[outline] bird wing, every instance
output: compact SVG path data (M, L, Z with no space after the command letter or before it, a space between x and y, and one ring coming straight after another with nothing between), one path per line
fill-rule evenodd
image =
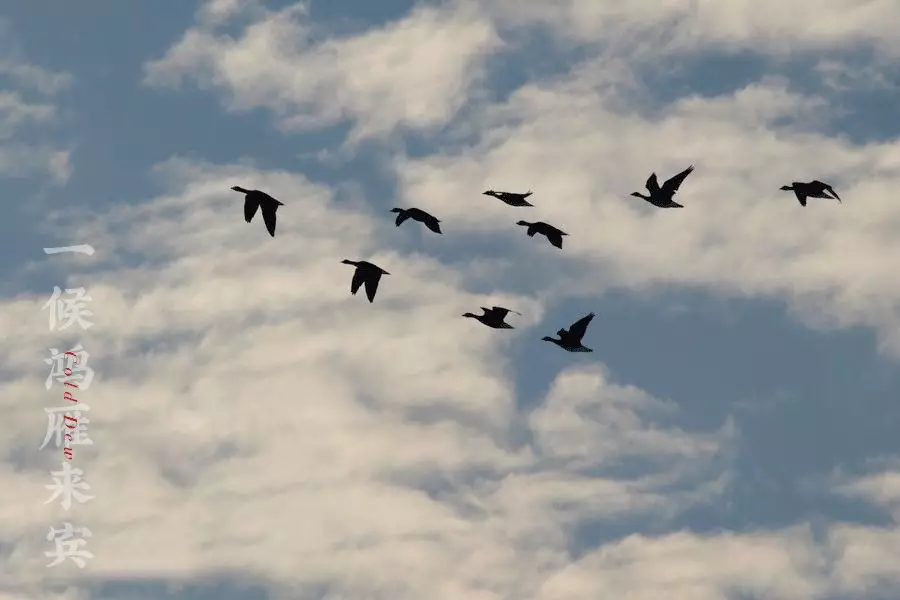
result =
M694 170L694 166L689 166L687 169L669 179L663 184L663 188L665 191L673 193L677 191L682 183L689 174Z
M409 218L409 216L408 212L399 212L395 221L395 225L399 227L403 222Z
M271 204L264 204L262 207L262 213L266 227L271 236L274 237L276 225L276 213L277 205Z
M563 240L561 231L555 229L551 229L545 234L550 244L557 248L562 249Z
M365 278L365 289L366 295L369 301L373 303L380 279L382 274L376 271L370 275Z
M835 191L831 186L827 184L823 184L825 190L826 190L834 196L834 198L841 202L841 200L837 193Z
M249 194L245 196L244 210L245 220L249 224L255 215L259 206L259 202L251 198Z
M493 306L490 310L498 314L498 315L502 313L503 318L504 317L511 312L515 314L521 315L522 314L507 308L498 306Z
M652 193L656 192L660 190L660 189L656 175L654 171L647 180L645 185L646 189Z
M427 228L436 233L442 233L440 229L440 222L437 218L430 214L420 209L418 211L421 221Z
M425 220L424 223L428 229L438 234L442 234L439 222L436 218L432 217Z
M794 190L795 195L799 202L802 207L807 205L806 193L802 191L795 185Z
M351 293L355 295L363 283L365 279L365 274L361 268L357 267L355 270L351 283Z
M595 315L592 311L591 313L574 323L569 327L568 334L571 339L575 342L579 342L584 335L589 324Z

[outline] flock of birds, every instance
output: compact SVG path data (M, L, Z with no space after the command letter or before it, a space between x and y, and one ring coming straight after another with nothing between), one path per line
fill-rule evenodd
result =
M683 182L695 168L691 166L659 185L656 174L652 172L645 185L649 195L634 191L630 196L636 196L659 208L680 208L684 206L674 201L674 196ZM239 186L232 186L232 190L245 194L244 213L246 222L250 223L260 208L268 233L274 238L276 225L276 211L283 203L259 190L248 190ZM351 281L350 291L354 296L363 286L369 302L373 302L381 277L390 273L370 262L345 259L341 263L355 266L355 271ZM591 312L568 327L557 330L558 339L546 336L541 340L551 342L570 352L593 352L581 343L589 324L595 315ZM794 182L779 189L794 193L801 206L806 207L808 198L841 199L831 186L818 180L807 182ZM398 214L394 223L398 227L409 219L419 222L435 234L442 234L440 220L422 209L412 208L393 208L390 212ZM564 236L569 234L554 226L542 221L531 222L520 219L516 224L525 227L528 236L543 235L553 247L562 249ZM475 319L489 327L497 329L513 329L505 320L508 313L521 314L507 308L496 306L490 308L481 307L483 314L478 315L468 312L461 316ZM518 193L489 190L482 193L491 196L512 207L534 207L527 199L533 192Z

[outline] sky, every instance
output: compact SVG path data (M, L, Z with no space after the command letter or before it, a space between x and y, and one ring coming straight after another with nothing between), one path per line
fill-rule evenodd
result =
M5 3L0 23L0 165L6 216L0 225L0 318L6 341L0 359L4 436L0 437L0 600L606 600L894 600L900 596L900 233L900 35L900 4L893 0L670 0L514 0L409 2L211 0L190 2ZM62 382L46 387L50 350L67 351L81 342L96 377L77 393L92 445L74 445L74 460L93 498L65 510L46 487L66 459L53 442L39 450L48 426L47 408L65 406ZM46 304L54 289L85 288L92 326L51 330ZM50 568L48 531L65 523L90 529L83 569L70 560ZM653 171L663 180L694 164L677 195L684 209L660 210L633 196ZM234 185L263 190L282 201L274 239L258 217L247 225ZM349 293L352 270L342 260L370 260L387 270L374 303ZM540 339L590 312L597 313L583 341L594 353L568 353ZM805 209L781 185L816 179L831 183L844 201L811 199ZM512 330L492 330L460 315L496 304L511 308ZM417 206L441 218L442 237L411 220L396 228L390 208ZM562 251L515 225L519 219L548 221L568 233ZM534 207L514 208L481 194L488 188L533 193ZM44 254L43 248L90 243L96 254Z

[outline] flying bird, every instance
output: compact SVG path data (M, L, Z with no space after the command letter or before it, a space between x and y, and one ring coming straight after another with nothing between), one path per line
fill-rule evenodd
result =
M544 235L553 246L562 249L563 240L562 236L566 236L568 234L553 226L541 221L535 222L529 222L521 220L516 223L518 225L527 227L527 236L532 237L537 233Z
M258 190L248 190L238 186L233 186L231 189L245 194L244 208L245 222L250 223L258 210L261 206L262 213L266 228L273 238L275 234L276 222L276 211L283 203L263 192Z
M685 170L669 179L660 188L655 172L650 175L645 185L650 194L648 197L638 192L634 192L629 195L641 198L657 207L664 208L679 208L684 206L673 200L673 197L686 177L695 169L692 165Z
M476 319L488 327L499 329L513 329L512 326L505 322L505 318L508 313L522 314L503 307L495 306L491 308L480 307L483 312L482 316L468 312L463 314L462 316Z
M394 208L389 212L398 213L395 223L398 227L409 218L422 223L430 230L438 234L442 234L440 227L440 220L425 211L418 208L413 207L408 209L398 208Z
M809 182L792 182L791 186L785 185L779 189L786 191L793 191L801 206L806 206L808 197L815 198L836 199L841 204L841 199L831 186L821 181L815 180Z
M355 261L344 259L341 263L352 265L356 267L351 283L351 294L355 295L361 286L365 284L365 293L370 303L374 301L375 296L381 276L389 273L377 266L366 261Z
M541 340L549 341L570 352L592 352L593 350L582 345L581 341L589 324L595 315L592 311L591 313L571 325L568 329L560 329L557 333L560 339L545 336Z
M492 196L511 206L522 207L535 206L524 199L530 196L534 193L530 190L525 193L500 192L492 190L489 190L482 193L486 195Z

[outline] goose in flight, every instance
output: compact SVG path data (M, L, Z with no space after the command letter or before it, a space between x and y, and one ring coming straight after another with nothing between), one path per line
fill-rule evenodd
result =
M841 199L831 186L821 181L815 180L809 182L792 182L791 186L785 185L779 189L786 191L793 191L800 204L805 207L807 204L807 198L815 198L836 199L841 204Z
M438 234L442 234L439 223L441 222L432 215L418 208L413 207L408 209L398 208L394 208L389 212L398 213L395 223L398 227L409 218L422 223L430 230Z
M664 208L679 208L684 206L673 200L673 197L686 177L695 169L691 166L668 180L660 187L655 172L650 175L645 185L650 194L648 197L638 192L634 192L630 195L641 198L657 207Z
M238 186L233 186L231 189L245 194L244 208L245 222L250 223L258 210L261 206L262 213L266 228L273 238L275 234L276 222L276 211L283 203L263 192L258 190L248 190Z
M355 295L361 286L365 284L365 293L370 303L374 301L375 296L381 276L389 273L377 266L366 261L355 261L344 259L341 263L352 265L356 267L351 283L351 294Z
M512 326L505 322L505 318L508 313L522 314L503 307L495 306L491 308L480 307L483 312L482 316L467 312L461 316L476 319L488 327L502 329L513 329Z
M524 199L530 196L534 193L530 190L525 193L517 193L489 190L482 193L486 195L492 196L511 206L520 207L530 207L535 206Z
M560 339L545 336L541 340L549 341L570 352L592 352L593 350L582 345L581 341L589 324L595 315L592 311L586 316L572 324L568 329L560 329L557 333Z
M535 222L529 222L521 220L516 223L518 225L527 227L527 236L532 237L537 233L544 235L552 245L562 250L563 236L567 236L568 234L553 226L541 221Z

